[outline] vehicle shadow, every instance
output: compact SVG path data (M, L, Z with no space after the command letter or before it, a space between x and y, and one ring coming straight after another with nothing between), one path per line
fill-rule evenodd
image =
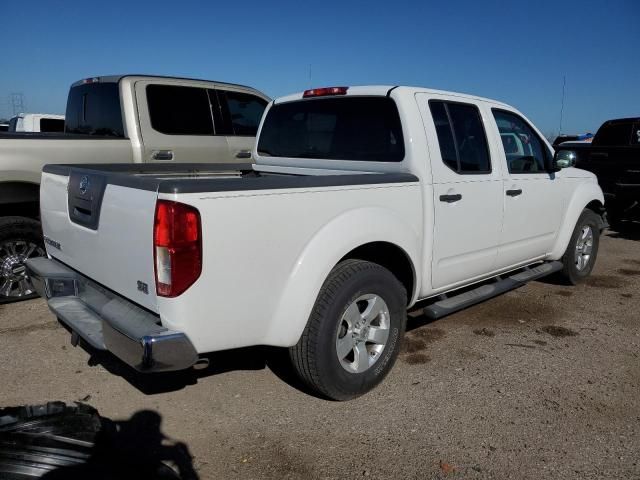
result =
M112 374L122 377L135 388L147 395L153 395L180 390L188 386L197 384L199 380L234 371L255 371L267 368L281 380L290 386L304 393L321 398L299 379L290 362L287 349L263 346L248 347L212 353L202 356L210 362L206 368L198 369L193 368L175 372L145 373L138 372L110 353L94 350L90 346L82 345L85 350L90 353L89 365L94 366L99 364Z
M19 474L7 478L23 478L36 476L46 480L126 480L130 479L191 480L200 479L193 465L193 458L186 444L169 438L161 430L162 417L159 413L149 410L142 410L135 413L127 420L113 420L100 416L96 409L86 404L66 405L62 402L50 402L43 405L30 406L2 409L4 425L0 430L0 439L7 457L0 456L0 477L5 479L1 472Z

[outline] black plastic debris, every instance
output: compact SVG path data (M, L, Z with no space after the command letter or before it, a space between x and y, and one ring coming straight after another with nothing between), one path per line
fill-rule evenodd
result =
M160 430L161 418L158 413L146 410L135 413L128 421L113 421L100 416L95 408L79 402L73 406L60 402L51 402L42 405L5 408L0 409L0 480L24 480L38 478L49 480L71 480L88 479L105 480L148 479L171 480L179 479L186 480L198 479L187 446L179 442L171 442Z

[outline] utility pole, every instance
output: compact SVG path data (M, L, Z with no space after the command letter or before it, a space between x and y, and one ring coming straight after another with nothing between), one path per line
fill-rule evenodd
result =
M16 93L10 93L10 103L12 110L12 115L14 116L20 113L24 113L25 109L24 104L24 94L20 92Z

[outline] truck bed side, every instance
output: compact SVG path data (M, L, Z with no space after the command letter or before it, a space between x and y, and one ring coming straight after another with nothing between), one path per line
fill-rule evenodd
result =
M164 327L185 332L198 351L204 352L257 344L287 346L295 343L306 321L312 291L317 291L329 270L350 250L369 242L388 242L400 246L413 261L419 262L422 194L417 178L411 174L355 172L324 175L298 175L256 172L251 165L185 165L51 165L45 167L42 186L43 228L49 255L104 287L158 314ZM153 216L157 199L176 201L198 208L202 224L203 263L201 277L179 297L169 299L155 295L153 232ZM73 196L84 176L89 185L104 185L104 196L99 207L99 223L94 230L71 220L72 206L67 195ZM265 319L256 326L256 315ZM264 256L264 248L269 248L270 255Z

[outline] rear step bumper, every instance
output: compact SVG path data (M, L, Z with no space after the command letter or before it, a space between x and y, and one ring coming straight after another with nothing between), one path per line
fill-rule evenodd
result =
M142 372L174 371L189 368L197 362L198 355L193 345L184 333L170 330L160 325L159 317L143 309L95 283L53 259L40 257L27 260L28 273L37 292L48 301L49 307L58 318L72 330L74 338L80 337L96 349L109 351L135 369Z

